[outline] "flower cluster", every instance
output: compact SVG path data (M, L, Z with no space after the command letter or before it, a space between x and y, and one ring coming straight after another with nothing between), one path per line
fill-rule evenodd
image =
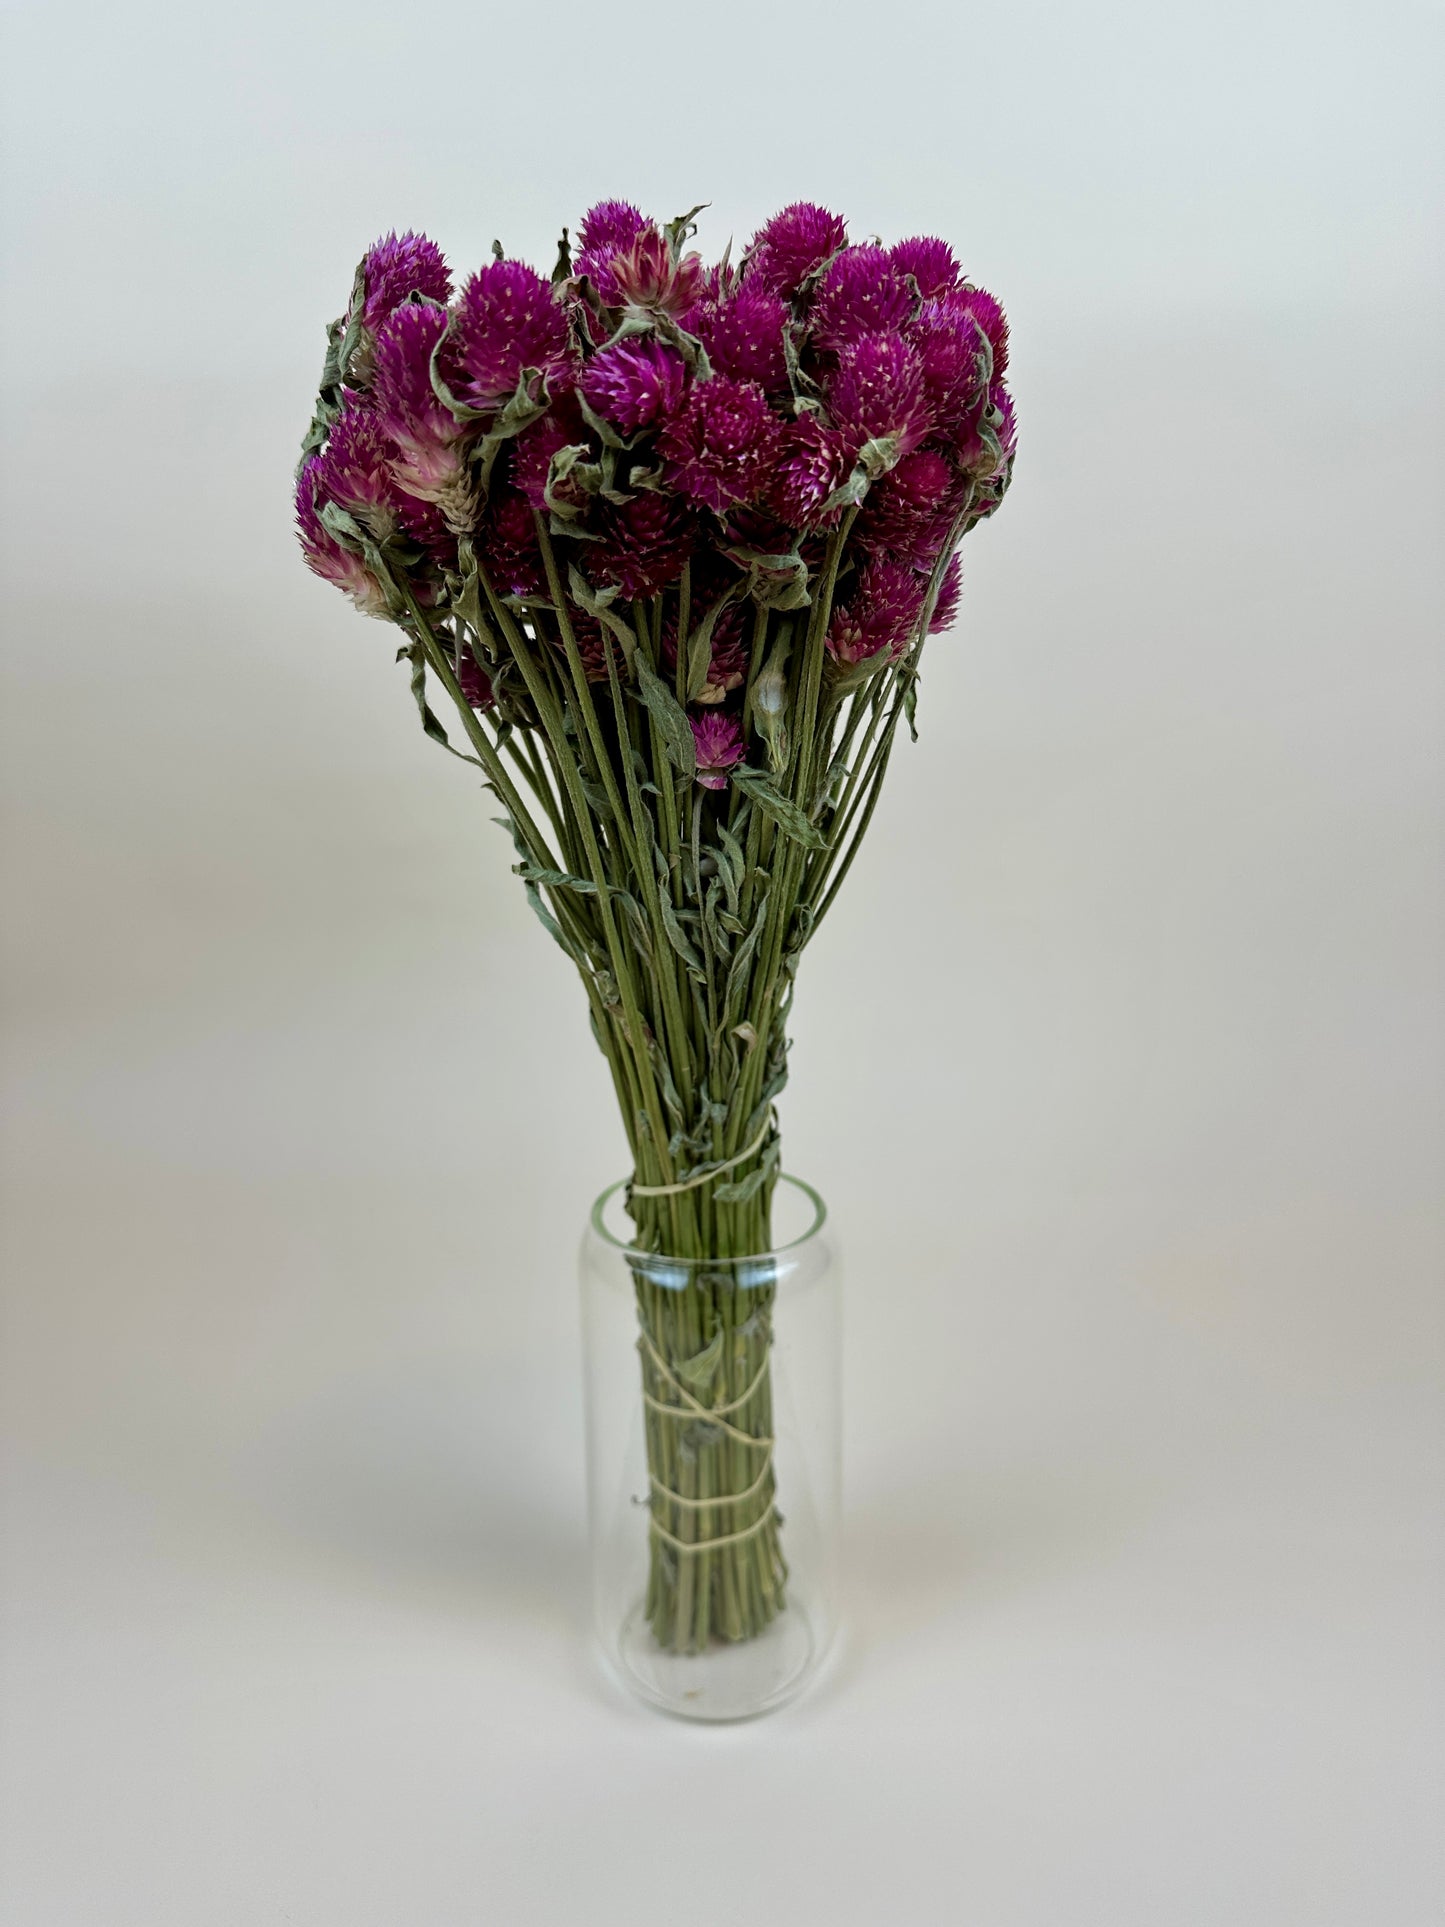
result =
M712 610L711 660L687 678L699 783L716 788L748 753L751 619L744 608L801 608L831 569L825 648L835 680L903 659L922 636L951 622L958 594L957 545L963 533L997 505L1011 476L1016 428L1006 384L1009 333L999 302L969 281L941 239L851 243L842 219L808 202L785 207L731 260L708 267L687 246L690 222L660 226L626 201L594 206L550 279L501 254L457 288L435 244L418 235L386 236L362 260L348 313L336 324L318 412L297 483L297 524L307 563L368 613L405 621L405 607L456 609L474 578L518 612L554 610L560 587L590 677L607 678L610 652L601 609L656 602L651 625L638 621L665 674L678 673L680 611L693 635ZM494 680L469 662L464 693L480 708L495 701ZM561 648L561 622L528 631Z

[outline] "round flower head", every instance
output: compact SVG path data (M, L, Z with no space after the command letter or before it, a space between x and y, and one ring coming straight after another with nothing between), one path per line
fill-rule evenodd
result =
M615 637L607 635L599 621L580 609L572 608L567 613L586 681L593 683L608 682L608 659L609 647L618 676L624 676L625 666L620 647ZM565 643L558 626L551 626L550 639L560 656L566 657Z
M595 280L598 270L612 255L629 247L643 231L652 225L636 207L625 201L611 200L598 203L584 216L579 229L579 247L573 271L576 276L588 275Z
M750 242L747 252L747 280L787 299L796 295L806 278L846 245L846 226L842 219L816 204L801 202L789 205L762 227Z
M942 295L957 287L961 273L959 265L947 243L935 237L917 236L897 243L889 252L892 264L901 275L911 275L922 298Z
M856 444L836 429L830 428L809 412L787 424L780 458L767 500L769 508L788 526L800 529L835 525L842 513L841 507L825 511L823 506L848 477L853 465Z
M380 582L356 555L328 532L321 522L318 510L318 492L326 499L319 485L320 456L312 456L305 462L298 480L295 499L297 531L305 562L312 572L341 589L362 613L382 619L390 617L386 596Z
M926 300L907 332L907 337L919 353L926 395L935 421L944 429L955 433L978 403L984 383L986 364L985 342L973 317L951 297Z
M738 601L731 601L718 615L712 632L710 660L705 683L692 699L703 706L721 703L729 693L744 686L747 672L747 647L744 609ZM669 674L675 674L677 655L677 619L675 609L664 618L661 637L661 659ZM706 617L710 603L705 599L692 605L692 621L694 630Z
M451 276L439 247L427 237L410 232L399 237L393 232L374 244L362 262L364 291L360 318L364 327L375 334L390 313L415 292L445 305L452 293Z
M735 716L711 709L706 714L689 717L695 742L697 766L696 779L700 786L714 790L726 789L729 772L741 762L744 752L744 743L740 727Z
M885 552L916 567L930 567L951 526L958 507L962 487L957 470L942 452L932 448L921 448L903 457L895 468L871 487L856 525L856 536L864 547Z
M352 406L345 409L331 427L325 448L316 460L313 485L321 498L334 502L357 518L380 543L390 538L398 530L397 491L390 469L391 448L371 410Z
M675 259L666 238L653 226L643 229L627 247L615 251L598 265L595 277L598 292L605 304L679 316L688 310L697 299L702 279L701 257L694 253Z
M376 420L393 445L391 471L402 489L421 500L438 503L462 531L470 526L474 507L466 476L465 450L467 434L434 392L430 374L432 354L448 323L445 311L430 303L409 303L396 309L377 334L371 397Z
M937 634L948 630L956 620L961 586L961 554L955 551L946 567L933 613L928 625L928 634Z
M397 510L400 528L404 536L419 546L433 562L445 570L456 574L458 568L457 537L440 508L436 504L409 496L399 496Z
M1008 364L1008 325L1002 306L992 294L981 288L966 287L947 297L949 306L962 316L970 318L987 338L992 354L992 379L997 380L1005 374Z
M545 498L554 454L566 446L588 447L590 460L595 456L595 444L572 395L565 395L537 421L511 441L511 479L533 509L544 513L548 506ZM577 482L562 482L557 497L576 508L586 508L590 498Z
M580 386L589 406L625 435L632 435L676 413L681 406L687 383L687 367L678 351L652 337L630 337L601 350L587 365Z
M852 247L837 257L821 277L812 306L810 326L814 338L824 347L835 348L869 334L900 328L912 315L917 304L911 290L884 250L875 246Z
M492 262L470 278L460 297L452 333L458 367L452 385L460 401L483 410L498 409L511 399L526 368L538 369L549 384L564 384L570 375L569 331L565 313L553 297L551 285L523 262L504 260Z
M906 565L874 559L860 570L846 597L834 610L825 644L838 662L851 666L884 652L895 661L908 651L921 612L927 584Z
M533 513L525 498L510 488L493 486L481 522L477 545L498 594L526 597L545 594L545 569L538 545Z
M829 407L839 427L863 441L893 437L900 454L907 453L924 439L932 423L925 393L922 364L918 353L897 334L878 333L866 335L842 348L828 394Z
M469 649L463 649L457 670L457 682L465 699L474 710L483 711L491 707L495 699L490 678L473 657Z
M755 383L773 394L787 391L788 379L783 337L788 318L787 307L779 297L745 281L729 299L702 302L687 315L685 325L703 344L714 372Z
M696 518L690 510L674 498L653 490L641 490L628 502L608 507L598 526L601 540L585 544L585 560L590 577L601 585L616 585L624 599L655 595L679 578L696 542Z
M720 512L731 504L754 501L765 491L775 466L781 440L781 426L771 412L762 389L753 383L718 375L693 385L685 410L665 427L657 442L671 484L688 498Z

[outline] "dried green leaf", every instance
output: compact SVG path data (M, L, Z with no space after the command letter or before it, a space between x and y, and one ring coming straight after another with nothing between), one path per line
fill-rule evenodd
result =
M731 782L779 826L783 832L805 848L818 849L825 847L825 840L818 829L801 809L778 789L773 779L763 772L740 764L731 771Z
M673 692L656 674L642 652L638 650L635 660L640 698L656 724L668 759L684 778L692 780L696 773L696 744L686 714Z

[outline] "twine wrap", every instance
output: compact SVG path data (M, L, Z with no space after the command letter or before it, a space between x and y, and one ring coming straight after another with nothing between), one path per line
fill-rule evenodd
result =
M754 1396L768 1372L770 1362L767 1351L757 1372L742 1393L724 1404L711 1407L704 1404L675 1375L645 1329L640 1333L639 1344L669 1387L676 1392L682 1403L669 1403L644 1390L643 1397L650 1409L675 1418L712 1424L738 1442L765 1452L761 1468L751 1484L739 1493L695 1499L676 1493L651 1473L650 1482L654 1496L695 1513L717 1506L743 1504L761 1490L771 1474L775 1438L748 1433L731 1424L722 1414L740 1409ZM663 1526L653 1512L649 1518L649 1530L679 1553L695 1554L747 1540L760 1533L777 1514L772 1498L756 1520L732 1533L691 1541L683 1540Z

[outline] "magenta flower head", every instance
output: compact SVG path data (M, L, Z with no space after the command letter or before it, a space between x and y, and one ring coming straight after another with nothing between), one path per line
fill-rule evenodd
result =
M962 484L954 464L936 448L921 448L907 455L868 491L855 531L860 544L923 568L931 568L961 503Z
M460 401L481 410L500 409L515 393L524 369L537 369L549 386L565 387L572 376L569 331L565 312L553 297L552 286L526 264L509 259L492 262L471 277L460 296L452 332L458 369L451 383Z
M933 613L928 625L928 634L939 634L950 628L956 619L961 587L961 554L955 551L946 567Z
M678 579L695 546L697 535L696 515L677 499L654 490L640 490L631 500L608 508L599 528L601 539L585 544L585 559L591 579L602 585L615 585L625 599L653 596Z
M472 506L466 478L465 445L468 433L436 396L431 381L431 357L448 324L445 311L430 303L407 304L397 308L382 326L376 338L371 398L376 421L393 445L392 472L402 489L412 496L441 505L463 531L470 525Z
M744 743L740 727L735 716L710 709L705 715L689 717L696 747L696 779L699 785L714 791L726 788L729 772L741 762L744 752Z
M885 652L894 661L907 652L921 612L927 584L906 565L875 559L860 570L844 602L835 609L826 641L827 650L841 664L854 665Z
M605 632L599 620L574 608L570 613L570 623L586 680L591 683L608 682L608 649L620 677L625 671L618 640ZM552 635L552 642L559 655L565 657L565 644L559 632Z
M926 397L937 425L948 432L957 432L981 398L986 360L984 339L972 315L953 297L926 300L907 332L907 337L920 355Z
M329 533L319 520L318 495L327 500L320 475L321 457L313 456L305 462L298 480L295 499L297 532L306 565L317 575L343 590L362 613L385 620L390 614L382 585L360 558Z
M753 502L763 494L773 474L782 441L782 427L769 408L765 394L756 384L716 375L708 381L695 383L682 413L666 425L657 443L670 482L682 495L720 512L733 503Z
M611 253L597 268L595 278L599 295L607 305L680 316L697 301L704 275L700 258L695 252L675 258L666 238L653 226L645 227L628 246Z
M363 259L361 270L364 288L360 318L362 325L374 335L394 309L415 293L445 305L450 300L452 289L450 273L440 249L428 237L409 232L399 237L393 232L375 243Z
M814 338L824 347L835 348L866 335L900 328L911 318L917 304L913 293L885 251L872 245L850 248L836 258L821 277L813 303L810 326Z
M315 460L313 477L316 494L350 512L379 543L390 539L398 529L398 494L390 469L391 448L371 409L353 406L344 409L331 428L325 448Z
M492 486L478 536L478 546L495 589L501 595L528 597L546 594L545 569L538 544L533 513L524 497L508 487Z
M896 334L876 332L849 343L839 352L838 367L829 386L828 403L837 425L860 442L893 437L900 454L907 453L923 440L933 423L924 388L922 361L917 351Z
M847 244L846 224L840 218L818 205L799 201L784 208L759 230L750 243L746 255L748 281L786 299L795 296L806 279Z
M546 512L546 494L553 456L565 446L581 446L597 452L591 431L586 425L572 393L563 395L547 413L512 440L511 447L511 479L533 509ZM557 498L578 509L586 507L590 496L576 483L562 483Z
M992 294L983 289L970 287L961 290L948 297L949 305L962 315L968 316L982 331L989 343L993 357L992 380L1003 377L1008 365L1008 325L1002 306Z
M821 422L816 415L810 413L799 416L785 428L781 455L767 499L767 505L783 523L799 530L835 526L842 513L841 506L825 511L824 504L847 479L853 467L855 443L839 431Z
M687 385L687 367L677 350L650 337L629 337L601 350L587 365L581 381L582 394L590 407L625 435L631 435L679 412Z
M491 680L472 655L469 649L463 649L457 669L457 682L463 696L472 708L479 711L485 711L493 705L495 698Z
M745 281L729 299L703 302L690 312L684 323L703 344L714 372L755 383L770 393L782 394L789 387L783 336L788 320L788 310L781 298Z
M706 706L721 703L729 693L742 687L746 679L748 654L743 605L733 600L717 616L712 633L710 660L705 683L692 700ZM675 674L677 656L677 615L673 612L664 617L661 635L661 655L664 668ZM692 603L694 626L706 617L710 599L706 595Z
M579 248L573 270L575 276L589 275L594 281L599 271L613 255L629 248L642 232L653 225L636 207L626 201L611 200L598 203L582 218L578 234Z
M935 237L917 236L897 243L889 252L891 262L899 274L912 276L921 297L925 299L945 294L958 286L961 272L957 261L947 243Z

